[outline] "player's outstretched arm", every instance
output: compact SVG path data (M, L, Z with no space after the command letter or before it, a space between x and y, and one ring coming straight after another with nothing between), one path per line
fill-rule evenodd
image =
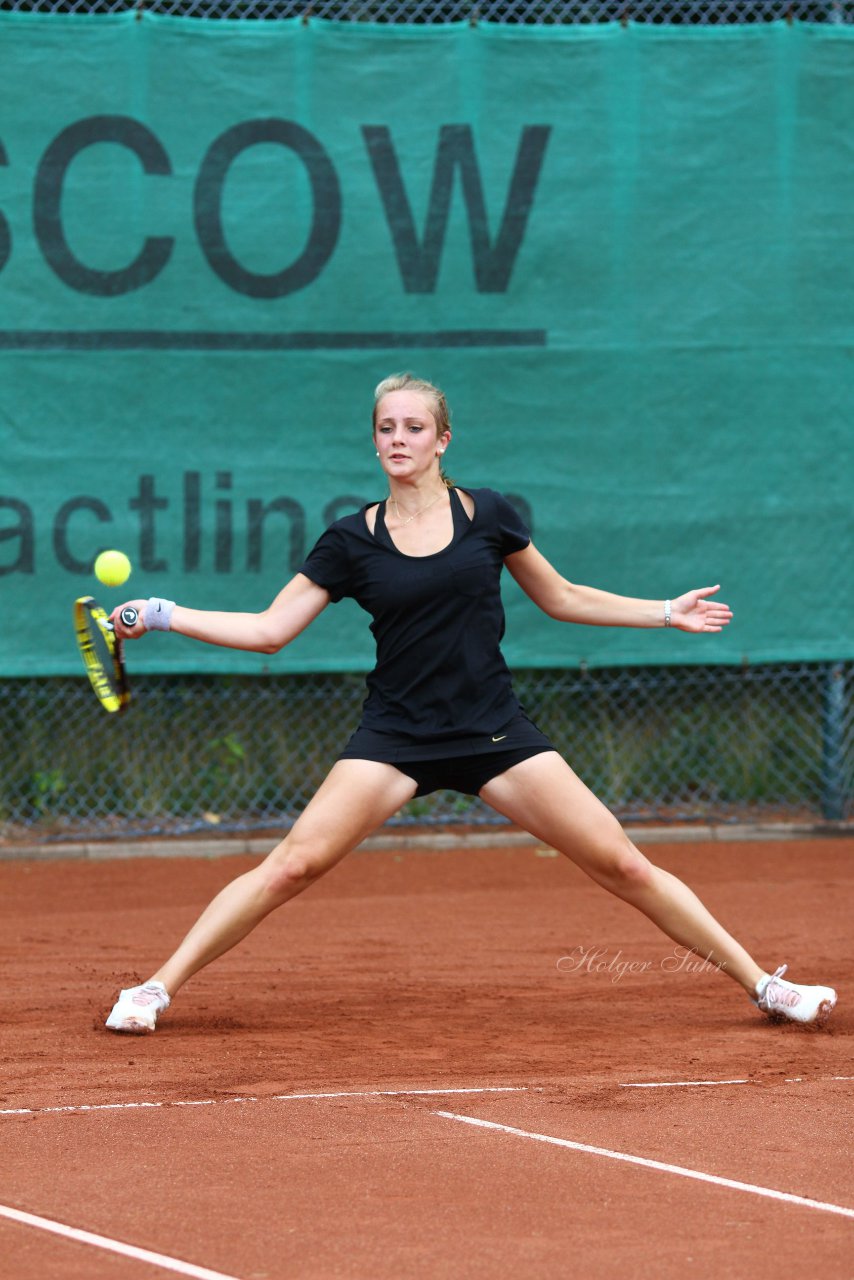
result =
M175 604L171 612L168 630L214 645L264 653L275 653L293 640L323 611L330 599L329 592L299 572L286 585L267 609L259 613L246 613L199 610ZM118 638L135 639L145 634L146 600L133 600L116 607L111 616ZM121 611L129 604L138 610L139 620L132 629L121 622Z
M665 600L635 599L572 583L565 579L533 545L526 548L507 557L504 563L523 591L549 616L561 621L592 625L649 628L666 626ZM733 618L729 606L712 598L719 589L719 585L690 591L670 600L670 626L687 632L708 633L720 632Z

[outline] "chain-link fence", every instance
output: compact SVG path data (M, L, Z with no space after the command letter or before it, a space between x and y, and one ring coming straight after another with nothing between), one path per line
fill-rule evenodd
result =
M743 24L785 20L825 23L854 23L853 0L0 0L0 10L51 13L116 13L132 10L209 19L234 19L277 20L302 17L344 22L354 21L419 23L478 22L542 24L587 24L617 21L677 25Z
M356 723L365 688L362 675L266 677L137 677L132 707L120 718L100 710L83 675L79 678L0 681L0 836L48 839L186 831L255 829L287 825L304 807ZM517 673L516 687L527 710L592 789L625 821L838 820L851 817L854 774L854 713L851 701L852 663L789 666L527 671ZM471 797L444 792L412 802L395 820L404 823L483 823L501 821L486 805Z

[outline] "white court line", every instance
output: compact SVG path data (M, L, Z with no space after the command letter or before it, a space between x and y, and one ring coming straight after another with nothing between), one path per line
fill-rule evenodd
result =
M300 1093L284 1095L273 1095L273 1100L316 1099L347 1097L400 1096L437 1095L495 1093L529 1091L529 1086L493 1086L489 1087L475 1087L440 1089L377 1090L315 1093Z
M630 1088L670 1088L754 1084L764 1083L761 1079L735 1078L734 1079L649 1082L621 1082L619 1087ZM784 1079L783 1083L787 1084L828 1080L835 1081L852 1081L854 1077L848 1076L819 1076L815 1077L797 1077Z
M120 1255L151 1264L197 1280L238 1280L235 1277L152 1251L131 1245L94 1233L69 1226L53 1220L24 1212L8 1206L0 1205L0 1216L85 1244L91 1245Z
M714 1086L719 1085L738 1085L752 1083L747 1079L729 1079L725 1080L708 1080L626 1083L621 1083L619 1087L632 1088L660 1088Z
M494 1122L438 1110L436 1116L549 1144L640 1166L773 1199L854 1219L854 1209L849 1208L706 1173L680 1166L561 1138L528 1131Z
M173 1107L195 1107L295 1100L319 1100L340 1098L430 1096L534 1091L541 1092L542 1086L488 1086L439 1089L369 1090L362 1091L310 1092L266 1096L236 1096L227 1098L167 1101L143 1101L122 1103L76 1104L38 1108L18 1108L0 1109L0 1116L77 1113L113 1110L158 1109ZM621 1082L619 1087L634 1088L706 1087L758 1083L762 1080L739 1079L652 1082ZM791 1077L782 1083L795 1083L813 1080L852 1081L852 1076Z
M493 1086L460 1088L351 1091L273 1095L268 1097L242 1096L215 1099L91 1104L76 1104L39 1108L22 1108L0 1109L0 1116L93 1112L112 1110L151 1109L175 1107L197 1107L268 1101L319 1100L349 1097L354 1098L386 1096L398 1097L432 1095L437 1096L530 1091L527 1086Z

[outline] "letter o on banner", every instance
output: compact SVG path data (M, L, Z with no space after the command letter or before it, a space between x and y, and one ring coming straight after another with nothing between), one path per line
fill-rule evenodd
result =
M194 192L194 222L200 245L212 269L230 288L249 297L272 299L303 289L319 275L335 248L341 223L341 195L339 182L331 160L314 135L296 123L275 118L242 122L227 130L212 143L202 162ZM275 273L250 272L237 261L226 242L222 221L222 200L224 184L229 170L237 156L250 147L264 143L274 143L292 150L305 165L312 191L313 213L309 236L303 252L292 264Z

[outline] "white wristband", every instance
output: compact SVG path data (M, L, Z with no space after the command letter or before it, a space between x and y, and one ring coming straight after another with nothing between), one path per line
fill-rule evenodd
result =
M167 631L171 630L171 618L176 602L156 597L148 598L143 613L143 622L147 631L156 630Z
M671 627L671 613L672 605L671 600L667 599L664 603L664 627Z

